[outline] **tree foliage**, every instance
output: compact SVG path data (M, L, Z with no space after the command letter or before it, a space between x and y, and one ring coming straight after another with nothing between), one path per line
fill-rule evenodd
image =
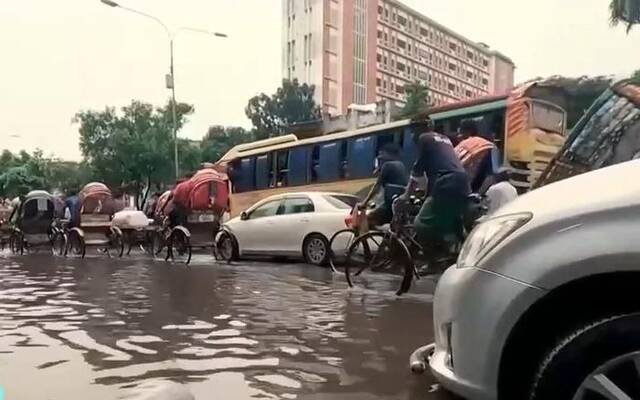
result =
M610 11L610 21L612 26L615 26L619 24L624 24L628 34L635 25L640 24L640 0L611 0L609 7Z
M417 80L404 86L405 96L405 104L396 119L403 119L412 118L419 115L423 115L428 113L429 105L429 87Z
M250 99L245 110L246 115L251 121L254 127L254 135L256 139L261 139L281 135L286 132L287 127L293 124L317 119L321 117L321 112L313 98L315 90L314 85L301 84L295 79L291 81L285 79L275 93L270 96L262 93Z
M247 131L241 127L225 127L218 125L214 125L209 128L200 145L202 152L202 160L208 162L215 162L221 158L224 154L236 145L253 141L253 137L252 133Z
M25 194L33 190L47 190L51 192L58 191L65 193L76 193L80 187L90 179L87 168L75 162L67 162L52 158L44 157L42 151L38 150L31 154L24 151L14 154L5 149L0 155L0 197L13 197Z
M150 189L151 186L169 182L174 179L174 140L172 126L171 104L156 109L150 104L139 101L132 101L130 105L121 108L120 113L113 107L108 107L101 111L86 110L76 114L74 122L79 123L80 147L86 163L91 169L93 174L112 187L126 187L134 189L139 199L143 188ZM179 102L176 106L177 112L177 126L179 130L186 121L186 117L193 112L193 106ZM178 146L186 153L181 153L188 164L186 168L190 170L193 156L190 148L180 141Z
M639 69L632 74L631 81L636 84L640 85L640 69Z

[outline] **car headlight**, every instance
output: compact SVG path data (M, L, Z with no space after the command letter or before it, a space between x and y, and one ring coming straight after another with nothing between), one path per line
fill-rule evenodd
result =
M487 254L506 238L528 222L532 217L531 213L517 213L490 219L478 225L470 234L465 242L461 251L456 265L461 268L477 265Z

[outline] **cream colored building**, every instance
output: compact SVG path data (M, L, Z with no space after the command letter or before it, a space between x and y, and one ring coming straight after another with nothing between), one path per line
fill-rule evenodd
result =
M363 104L388 99L401 106L404 101L404 88L407 83L420 80L430 87L430 101L435 105L505 92L512 88L515 65L509 58L483 44L472 41L395 0L283 0L283 77L316 85L316 101L331 115L344 114L351 103Z

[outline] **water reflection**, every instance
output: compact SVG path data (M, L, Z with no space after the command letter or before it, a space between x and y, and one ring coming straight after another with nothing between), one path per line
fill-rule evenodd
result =
M0 376L9 398L30 399L105 399L128 398L169 380L182 383L199 399L219 398L238 399L322 399L445 399L441 392L428 393L432 380L410 377L406 366L409 352L432 337L430 294L434 284L423 281L415 293L400 300L395 297L390 283L382 279L371 283L367 289L348 291L341 276L334 276L326 270L299 265L244 264L231 266L213 265L208 258L195 259L191 269L140 258L113 260L103 258L77 259L57 259L44 256L14 258L0 254Z

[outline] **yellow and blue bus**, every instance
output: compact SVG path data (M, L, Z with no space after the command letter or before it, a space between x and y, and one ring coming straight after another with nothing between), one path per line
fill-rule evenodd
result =
M217 162L218 169L227 169L232 180L232 193L230 199L231 215L235 216L259 200L278 193L293 191L325 191L364 194L372 184L375 159L380 148L391 141L402 148L402 159L409 168L414 161L416 153L413 137L415 130L410 119L395 122L305 139L298 139L294 134L238 145L232 149ZM430 114L438 132L452 136L457 130L461 121L465 119L476 119L481 132L493 135L502 155L503 163L510 165L516 172L514 182L522 192L529 189L563 144L566 127L566 112L560 107L547 101L528 97L526 87L507 95L489 97L433 108Z

